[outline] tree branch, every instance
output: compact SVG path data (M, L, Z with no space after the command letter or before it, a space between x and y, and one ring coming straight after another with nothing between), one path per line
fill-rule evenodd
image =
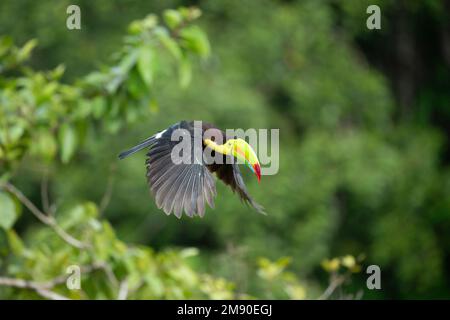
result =
M117 300L126 300L128 295L128 280L126 279L120 282L120 283L118 295Z
M53 300L70 300L66 297L52 291L48 287L48 283L41 283L19 279L4 277L0 277L0 286L6 286L20 288L29 289L33 290L40 295L45 298Z
M339 286L340 286L346 281L347 277L345 276L336 275L332 275L331 278L330 283L326 290L323 293L318 299L319 300L325 300L329 298Z
M40 282L26 280L22 279L6 277L0 277L0 286L5 286L33 290L40 295L45 298L53 300L70 300L69 298L59 294L51 290L56 286L62 284L66 282L70 274L65 274L54 278L48 281ZM82 266L80 269L81 273L89 273L99 269L105 270L105 263L101 262L102 263L93 263L92 265Z
M114 174L116 169L116 165L111 165L110 169L110 173L108 179L107 185L104 193L99 206L99 216L101 217L108 206L110 202L112 195L114 183Z
M90 246L75 238L69 234L58 225L57 224L55 219L51 216L46 215L35 206L23 193L10 183L6 181L6 183L2 185L3 188L17 197L20 202L40 221L53 229L58 235L62 239L69 244L79 249L84 249Z

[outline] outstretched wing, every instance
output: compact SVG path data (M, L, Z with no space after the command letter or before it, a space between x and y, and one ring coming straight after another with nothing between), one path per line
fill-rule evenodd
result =
M216 194L216 189L214 180L211 174L207 169L203 162L202 151L202 146L197 147L194 143L192 134L184 138L192 138L190 150L180 150L180 157L184 151L190 152L189 159L189 163L175 163L171 157L172 151L179 141L171 141L172 132L177 128L186 129L190 127L184 122L180 122L161 133L159 137L154 140L148 153L146 162L148 183L156 202L158 208L163 209L166 214L174 213L179 219L183 212L190 217L197 214L203 218L205 211L205 201L210 207L214 207L214 198Z
M207 167L209 170L216 173L217 178L221 180L233 190L233 192L237 193L242 201L248 205L250 205L256 210L260 213L265 214L264 207L253 200L253 199L248 192L238 165L239 164L234 163L230 164L213 164Z
M121 153L118 157L122 159L143 149L149 147L146 163L147 171L147 179L158 208L163 209L166 214L174 213L179 219L184 211L190 218L197 214L203 218L205 211L205 202L214 209L214 200L216 193L215 181L211 173L216 173L217 177L238 194L243 202L251 206L259 212L265 214L264 209L261 205L255 202L248 192L244 182L238 165L224 160L223 164L205 164L203 157L203 146L197 146L194 142L193 126L192 122L181 121L145 140L136 146ZM182 137L192 139L188 151L190 160L188 163L173 163L172 152L180 141L171 141L172 133L177 129L185 129L190 133L188 137ZM203 130L210 129L216 130L225 137L222 131L208 124L203 124ZM186 150L181 149L181 153Z

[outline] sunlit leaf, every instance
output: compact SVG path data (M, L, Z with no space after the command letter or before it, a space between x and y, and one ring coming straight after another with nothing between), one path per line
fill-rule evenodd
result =
M325 271L330 272L336 271L339 269L340 265L340 260L337 258L330 259L332 260L327 259L323 261L322 261L321 265Z
M194 256L197 256L199 254L199 250L196 248L186 248L181 251L180 252L181 257L186 258Z
M72 126L68 124L65 124L60 128L58 137L61 150L61 160L63 163L67 163L71 158L76 150L77 142L76 132Z
M153 28L154 27L158 24L158 17L154 14L149 14L142 20L142 24L144 28L149 29Z
M345 255L341 260L342 265L347 268L352 269L356 264L356 259L351 255Z
M202 13L200 9L196 7L181 7L176 11L179 11L183 18L190 21L194 20L200 17Z
M202 57L207 57L210 52L210 45L207 37L203 31L197 26L191 26L182 30L180 34L183 40L183 45L193 52L198 54Z
M31 145L31 152L36 155L40 156L47 160L51 160L55 156L57 149L57 144L54 137L49 130L39 129L35 134L33 142Z
M6 129L7 131L0 140L9 143L13 144L15 143L21 138L25 131L23 126L22 126L18 124L12 127ZM7 137L6 139L4 138Z
M296 300L300 300L305 299L306 295L306 290L303 286L296 284L287 284L285 290L291 299Z
M183 19L179 11L171 9L167 9L169 10L165 10L163 14L164 20L168 26L172 29L173 29L179 26Z
M17 55L17 58L19 62L23 61L29 58L30 55L32 51L36 46L37 44L37 40L35 39L31 39L33 40L29 40L19 51Z
M65 71L65 66L62 64L60 64L54 69L50 72L49 73L49 77L54 80L59 80L61 78Z
M15 231L11 229L7 231L7 236L10 248L14 254L19 256L22 255L25 249L25 247L22 241Z
M8 230L13 226L18 216L15 203L14 201L8 193L0 191L0 225L3 229Z
M156 56L155 52L154 52L152 47L148 45L142 47L139 51L139 55L137 65L140 74L142 78L149 88L153 83L157 65Z
M159 38L159 39L163 45L176 60L181 60L183 56L182 52L178 44L174 39L170 37L166 30L160 29L160 30L157 34Z

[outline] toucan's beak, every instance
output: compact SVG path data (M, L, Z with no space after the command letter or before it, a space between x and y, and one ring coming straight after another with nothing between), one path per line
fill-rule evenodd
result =
M259 183L261 179L261 169L260 164L255 152L251 146L244 140L240 139L237 139L235 149L237 158L242 159L257 177Z
M261 164L257 163L253 165L254 172L257 177L258 181L259 183L261 179L261 174L260 165Z

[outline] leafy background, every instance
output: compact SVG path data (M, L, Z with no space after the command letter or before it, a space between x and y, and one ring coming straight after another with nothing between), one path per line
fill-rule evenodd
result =
M0 5L0 157L2 190L0 194L0 297L5 298L144 299L161 298L450 298L450 281L450 200L449 147L450 87L450 40L448 6L445 1L244 1L106 1L20 1L3 1ZM158 210L147 191L143 153L119 163L117 153L181 119L199 119L217 124L220 128L280 128L280 170L276 176L264 176L260 185L248 172L244 177L252 195L267 208L268 216L258 215L242 205L229 189L219 183L216 210L209 210L204 219L177 219ZM64 286L67 266L82 265L82 290L69 290ZM381 266L382 290L367 290L365 268L372 263ZM82 30L66 30L66 8L71 3L81 7ZM366 29L367 5L379 4L382 15L382 30ZM19 194L23 194L43 216L38 222Z

